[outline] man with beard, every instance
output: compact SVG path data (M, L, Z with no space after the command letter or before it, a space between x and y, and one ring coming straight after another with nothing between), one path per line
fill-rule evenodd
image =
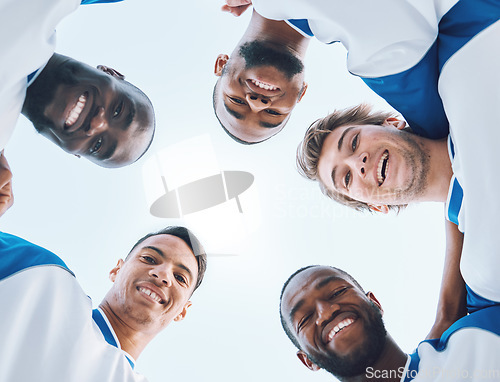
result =
M231 58L224 54L218 56L215 65L215 73L219 78L216 83L213 94L214 111L224 130L239 143L248 144L261 142L278 133L286 124L294 107L303 97L307 88L304 77L302 60L305 54L309 40L288 26L285 22L268 20L254 11L249 27L233 52Z
M295 30L303 36L314 37L325 43L341 42L348 51L347 66L350 73L360 77L373 90L401 113L417 134L433 138L444 138L448 133L448 123L438 91L438 78L445 63L469 41L500 18L500 8L497 2L486 1L448 1L438 0L412 1L386 0L374 2L369 0L351 1L295 0L291 1L269 0L253 0L256 13L270 20L287 20L284 26ZM222 87L229 91L239 87L238 108L246 111L255 109L244 94L251 94L255 98L271 102L272 93L262 93L255 89L243 86L244 82L255 78L242 75L231 78L232 83ZM241 138L251 127L245 119L226 121L216 107L216 112L223 126ZM253 16L248 29L254 32L254 39L273 39L272 31L260 28L261 21ZM253 1L247 0L227 0L223 9L237 15L241 14ZM267 77L260 81L280 94L284 85L283 79L275 83L272 78ZM298 38L289 31L290 42L280 38L281 49L291 48ZM263 136L268 138L278 131L274 130ZM294 102L286 111L289 115Z
M206 267L206 255L199 241L189 230L183 227L168 227L160 231L146 235L135 244L125 259L121 259L108 275L113 285L97 308L93 309L91 300L81 288L74 275L60 258L51 252L13 235L0 232L0 300L3 308L0 317L0 353L1 359L0 380L21 382L36 381L97 381L104 382L145 381L144 377L134 371L135 361L152 339L173 321L180 321L184 319L191 304L190 297L202 282ZM160 354L158 361L163 362L164 358Z
M500 96L498 91L500 58L500 51L496 49L485 50L485 46L496 47L500 38L500 22L496 22L479 34L450 58L440 74L439 90L450 124L450 135L447 140L431 140L400 130L407 125L388 114L372 112L364 106L334 113L312 124L298 150L297 161L303 174L310 179L318 180L325 195L356 209L386 212L391 208L398 209L407 203L425 201L445 202L447 249L440 302L440 306L447 306L446 299L454 300L456 318L460 317L460 301L465 297L465 285L461 279L481 298L500 302L500 290L496 272L500 267L500 259L497 255L500 243L496 228L500 205L498 197L500 178L496 176L496 144L500 139L500 131L495 128L497 121L489 112L498 107ZM458 297L456 290L463 290ZM444 321L453 322L452 318Z
M284 284L280 299L280 317L283 328L292 342L298 348L297 356L305 366L312 370L324 369L342 381L371 381L375 380L394 381L456 381L468 378L473 381L498 379L500 375L500 305L488 306L476 311L454 323L439 340L431 340L420 343L416 352L410 355L405 354L386 331L382 319L382 307L372 292L366 293L353 277L339 269L326 266L309 266L296 271Z

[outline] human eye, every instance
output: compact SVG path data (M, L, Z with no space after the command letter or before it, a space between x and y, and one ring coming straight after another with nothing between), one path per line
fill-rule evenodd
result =
M273 115L277 116L282 115L282 114L274 110L270 109L265 109L265 112L271 115Z
M187 280L183 275L179 274L175 274L174 276L175 278L181 285L186 286L188 285L188 281Z
M350 184L351 178L351 172L349 171L348 170L347 175L346 173L344 180L345 186L348 190Z
M359 134L356 134L352 142L352 148L353 152L355 151L358 145Z
M92 156L93 155L99 152L102 146L103 139L101 136L93 145L89 150L89 152Z
M229 97L230 100L235 103L241 105L245 105L246 103L240 99L233 97Z
M306 326L309 321L311 317L311 315L310 314L303 317L298 324L297 329L298 333L299 332Z
M156 264L156 261L154 257L148 255L144 255L143 254L142 259L145 261L150 264Z
M116 108L113 114L113 118L114 118L118 117L121 113L123 109L123 106L124 104L122 100Z
M343 287L341 288L336 290L331 294L330 299L337 297L343 294L347 289L347 287Z

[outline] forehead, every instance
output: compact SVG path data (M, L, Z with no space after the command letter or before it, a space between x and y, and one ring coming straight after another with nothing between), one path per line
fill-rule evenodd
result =
M149 237L142 242L132 251L131 255L136 255L145 250L159 251L168 260L181 263L192 270L197 271L197 262L195 256L189 246L181 239L175 236L166 234L161 234Z
M352 285L351 280L344 274L332 268L323 266L308 268L295 276L288 284L283 294L282 303L282 313L287 317L298 304L313 303L318 296L318 293L325 289L330 289L331 287L341 283Z

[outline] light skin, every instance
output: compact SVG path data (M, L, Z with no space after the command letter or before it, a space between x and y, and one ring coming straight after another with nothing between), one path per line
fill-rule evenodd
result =
M396 205L427 201L446 202L452 171L446 140L431 140L409 134L415 145L409 144L407 138L409 133L402 131L406 123L391 117L380 126L363 125L343 126L333 130L325 139L318 164L319 181L330 189L366 203L372 211L385 213L389 211L388 205ZM455 224L446 221L447 247L445 265L436 320L427 338L437 338L455 321L465 314L465 291L464 282L459 269L463 239L463 235ZM428 167L422 166L421 162L408 160L423 154L428 160ZM379 168L385 169L383 183L379 182ZM384 154L388 154L385 165L380 166ZM425 171L425 177L419 176L420 171Z
M387 205L395 205L421 201L445 201L452 172L445 139L437 141L413 135L403 131L405 123L394 118L390 118L381 125L356 125L342 126L332 131L327 137L324 142L318 164L319 180L328 188L355 199L368 203L373 210L384 212L388 211ZM383 181L380 185L379 172L379 165L383 163L384 155L388 154ZM428 169L424 168L419 160L422 156L429 159ZM423 186L417 181L420 174L425 176L426 182ZM404 138L412 138L413 146ZM420 189L417 194L410 186ZM416 158L412 163L409 159L412 155Z
M381 305L371 292L365 294L343 274L329 267L320 266L307 269L294 277L290 282L284 292L282 299L281 311L286 323L297 340L301 349L297 353L298 358L305 366L314 371L319 370L319 366L310 359L319 356L327 357L333 353L342 356L347 356L366 346L365 342L367 334L365 329L369 318L366 307L371 302L382 311ZM385 344L378 359L366 367L371 366L374 370L396 370L406 364L407 356L387 333ZM330 334L336 325L349 318L354 321L341 330L331 338ZM369 380L363 374L341 379L345 381L362 381Z
M220 54L216 59L214 72L216 76L221 77L216 91L217 102L215 106L217 114L221 122L230 133L240 139L247 142L260 142L278 133L286 124L293 109L305 94L307 87L302 72L289 79L278 69L269 65L254 67L249 69L245 69L245 61L238 53L241 46L246 43L257 40L285 49L294 55L302 61L306 51L309 40L282 21L267 20L254 11L249 26L230 57L226 54ZM265 84L266 89L258 85L258 83Z
M122 349L137 359L146 346L156 335L173 321L180 321L184 319L191 304L189 299L194 290L198 274L198 266L195 256L187 244L181 239L175 236L162 234L147 238L133 250L125 261L120 259L116 267L111 270L109 276L113 286L100 304L112 326L120 342Z
M152 108L145 97L124 81L124 76L115 70L101 65L95 68L65 56L54 54L35 82L29 87L22 113L31 120L39 132L67 152L87 159L103 167L121 167L132 163L140 157L150 142L153 132L154 117Z

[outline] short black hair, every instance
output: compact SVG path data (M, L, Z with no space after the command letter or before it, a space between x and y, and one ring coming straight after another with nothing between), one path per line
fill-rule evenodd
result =
M126 261L131 253L137 246L150 237L160 235L171 235L180 238L186 243L193 253L197 261L198 269L198 274L196 283L193 292L201 285L207 266L207 256L205 251L199 240L197 238L189 229L181 226L168 226L156 232L149 233L137 241L130 251L125 260Z
M301 350L300 346L295 336L292 332L290 328L287 324L282 314L282 300L284 292L287 287L293 278L302 272L308 269L315 267L319 267L322 265L311 265L300 268L296 271L287 279L282 288L280 296L279 307L280 320L283 328L288 337L297 349ZM359 283L349 274L341 269L331 266L327 266L330 268L342 274L343 275L364 293L365 293L363 289Z

